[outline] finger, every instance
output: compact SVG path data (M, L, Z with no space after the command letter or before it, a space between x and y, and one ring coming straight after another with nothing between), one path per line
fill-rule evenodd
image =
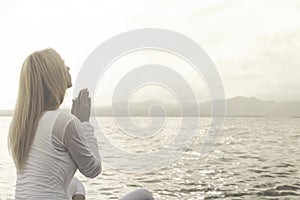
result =
M79 101L77 98L73 100L73 102L72 106L76 107L77 106L78 106L80 102Z
M81 89L79 93L78 98L80 98L82 96L86 89Z
M90 102L89 92L87 89L86 94L86 99L85 97L86 103L88 103Z
M81 89L83 90L80 90L78 97L78 99L81 99L84 94L85 90L86 89Z
M72 100L73 104L72 102L71 113L74 114L74 100Z
M80 93L79 100L81 103L86 103L86 90L84 90Z
M81 102L78 97L75 101L75 103L76 107L80 107L81 103Z
M83 99L82 99L85 104L87 104L88 103L89 93L87 89L83 92Z
M72 104L71 113L75 115L78 109L79 105L79 103L77 99L71 101L74 102Z

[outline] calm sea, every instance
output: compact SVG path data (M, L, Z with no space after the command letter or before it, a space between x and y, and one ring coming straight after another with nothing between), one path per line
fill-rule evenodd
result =
M191 148L187 151L175 162L156 171L142 174L131 174L117 171L105 165L102 174L94 179L88 179L77 173L77 177L84 183L87 191L87 199L104 199L115 199L133 190L140 188L146 188L153 192L155 199L168 200L174 200L185 199L189 200L210 199L282 199L300 199L300 119L294 118L227 118L221 135L212 152L203 159L199 159L199 151L202 141L210 122L210 118L200 118L199 135L195 140ZM113 118L97 118L103 128L103 132L116 144L133 152L144 148L154 150L161 147L166 138L174 136L180 123L180 118L167 118L165 125L150 144L140 146L124 139L122 133L114 123ZM14 199L15 169L7 150L7 132L11 117L0 117L0 199ZM134 123L140 126L147 126L150 122L148 118L135 118ZM187 132L194 127L185 127Z

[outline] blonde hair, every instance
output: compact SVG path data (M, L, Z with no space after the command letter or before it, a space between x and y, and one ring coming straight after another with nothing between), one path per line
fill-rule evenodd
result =
M54 50L49 48L39 51L33 53L26 58L23 64L20 77L18 95L11 123L9 128L8 145L15 164L18 171L23 169L24 166L27 159L29 150L33 141L40 117L41 117L44 111L57 109L63 101L67 86L66 68L64 62L58 53Z

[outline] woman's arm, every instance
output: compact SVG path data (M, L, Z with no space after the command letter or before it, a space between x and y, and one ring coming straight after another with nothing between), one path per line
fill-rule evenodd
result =
M93 178L99 175L102 169L100 155L98 149L97 141L94 135L94 127L88 122L80 122L75 116L74 119L70 120L65 130L63 141L63 143L69 153L76 164L80 172L87 177Z
M66 128L64 134L63 142L77 166L81 173L88 177L95 177L100 174L102 169L101 165L101 161L98 149L97 141L94 135L94 128L89 122L91 107L91 100L87 89L82 89L79 93L78 97L73 100L72 108L71 113L76 116L75 118L68 123Z

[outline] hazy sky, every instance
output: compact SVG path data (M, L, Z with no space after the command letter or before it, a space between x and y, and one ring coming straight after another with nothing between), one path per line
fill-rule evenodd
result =
M149 27L169 29L185 34L203 47L215 63L223 81L227 97L240 96L254 96L266 100L300 100L300 1L294 0L196 0L192 1L166 0L148 0L74 1L46 0L6 1L0 0L0 9L1 42L0 51L1 55L0 64L0 109L13 108L17 94L19 75L22 63L31 52L49 47L56 49L70 67L74 82L82 64L91 51L107 39L117 34L134 29ZM109 102L114 85L126 71L126 66L119 70L111 71L103 81L107 81L104 88L99 90L103 95L97 97L101 103ZM139 100L155 97L158 88L149 88L136 94ZM150 54L145 60L145 55L136 53L136 59L131 55L131 60L140 65L142 60L150 62L153 56L161 57L160 61L164 60L161 55ZM203 84L188 70L182 73L189 77L194 87L199 89ZM73 90L69 89L63 106L69 106L73 95ZM159 92L159 97L167 97L171 94ZM125 58L123 64L125 65L129 58ZM202 94L199 98L204 98L206 94Z

